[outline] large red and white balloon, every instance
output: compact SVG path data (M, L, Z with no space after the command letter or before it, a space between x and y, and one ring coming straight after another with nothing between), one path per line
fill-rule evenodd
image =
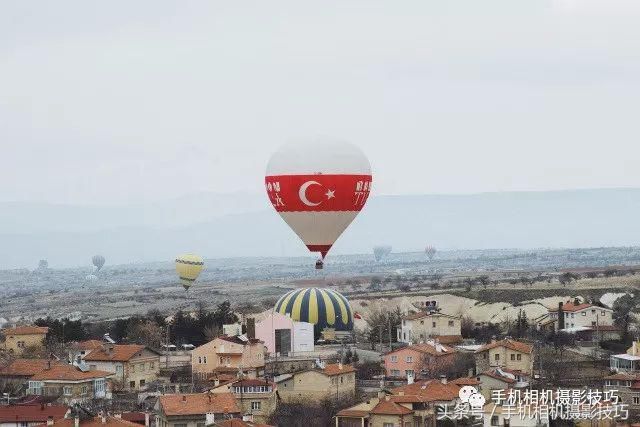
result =
M371 188L372 180L371 168L368 159L359 148L349 143L322 140L286 144L273 154L267 166L265 185L271 203L283 219L301 239L311 252L319 252L323 258L343 232L355 218L366 203Z

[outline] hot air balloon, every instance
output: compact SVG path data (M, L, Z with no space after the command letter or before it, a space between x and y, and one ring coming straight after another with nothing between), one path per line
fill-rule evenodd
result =
M42 259L39 261L38 268L40 270L47 270L49 265L47 260L46 259Z
M105 260L104 256L100 255L94 255L92 258L92 262L93 264L96 268L96 272L100 271L100 270L103 266L105 264Z
M175 261L176 271L185 290L188 290L199 276L204 266L203 258L201 256L193 254L184 254L178 256Z
M359 148L349 143L321 140L309 142L291 143L283 146L273 154L267 166L265 181L265 186L270 202L283 219L300 238L311 252L319 252L321 257L316 263L316 268L322 268L324 259L331 247L358 214L365 204L371 190L372 176L369 161Z
M353 328L353 320L354 316L350 304L346 298L338 292L331 289L323 288L305 288L290 291L281 297L276 303L274 307L274 311L281 314L285 314L290 316L292 320L312 323L319 333L326 328L333 328L338 331L351 331Z
M98 279L96 275L92 274L90 274L85 277L85 280L89 282L93 282L97 280Z
M425 253L429 259L430 260L432 260L436 253L436 248L430 245L427 245L425 249Z
M373 250L374 256L376 261L380 261L390 254L392 250L392 246L377 246L373 248Z

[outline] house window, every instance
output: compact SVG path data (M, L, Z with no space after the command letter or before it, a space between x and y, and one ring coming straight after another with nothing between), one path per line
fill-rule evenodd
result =
M17 341L17 347L20 348L25 348L26 346L24 341Z
M602 316L606 316L606 312L603 310L602 309L601 314Z
M204 364L207 364L207 357L205 356L204 355L203 360Z
M511 354L510 357L511 361L515 361L515 354Z
M344 383L344 377L341 376L340 378L340 382L341 384Z
M495 354L494 357L495 361L499 361L500 359L500 354Z
M488 353L484 353L483 356L484 359L487 359L488 357Z
M63 394L66 396L71 396L72 394L72 387L68 386L64 386L63 389Z
M135 366L133 363L131 366L131 373L135 373L136 369L135 370Z
M522 356L521 354L517 354L517 361L521 361L522 360Z
M392 355L391 358L391 362L393 363L397 363L397 355Z
M198 358L198 363L201 364L202 364L202 358L200 355Z
M596 310L594 309L592 309L591 312L593 314L595 314Z
M395 424L391 423L384 422L383 425L383 427L394 427L394 425Z
M582 312L582 316L586 316L586 312Z
M421 325L424 325L424 321L422 319L420 322Z
M123 369L122 365L117 365L116 368L116 373L118 374L122 374L123 370Z
M633 396L633 404L636 405L640 405L640 396Z
M155 366L154 362L150 362L150 370L153 370Z
M406 370L405 373L407 377L410 376L415 376L414 370Z
M391 370L390 373L392 377L399 377L400 375L400 371L398 370Z
M413 361L413 357L411 356L407 356L406 358L406 362L408 363L412 363Z
M31 394L38 395L42 395L42 391L43 383L40 381L29 381L29 386L28 386L30 395Z
M142 379L139 381L140 387L143 387L145 385L145 381L146 380Z
M571 313L571 318L574 318L575 317L575 313Z
M592 321L591 324L591 326L596 326L596 322L594 321Z
M129 381L131 382L129 384L130 388L134 389L135 387L135 381Z
M105 391L105 380L103 379L98 379L94 381L94 389L96 393L100 393Z
M85 384L81 389L81 393L82 395L86 395L88 391L88 388Z
M494 416L491 417L491 426L499 426L499 417L494 415Z
M255 410L257 411L261 410L261 402L259 401L252 401L251 404L251 410Z
M436 326L436 322L432 322L432 327L435 328Z
M449 321L448 324L448 326L453 327L454 325L454 321Z

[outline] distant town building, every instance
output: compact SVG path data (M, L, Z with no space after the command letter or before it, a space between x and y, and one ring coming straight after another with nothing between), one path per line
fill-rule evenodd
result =
M617 391L620 400L624 403L629 405L628 409L632 416L640 416L640 373L619 372L615 374L604 377L603 382L604 382L603 387L605 391Z
M46 367L34 375L29 379L27 394L55 397L59 399L66 404L80 403L92 399L98 399L111 398L111 394L108 382L111 377L116 374L110 372L94 370L95 371L84 371L75 366L67 364L55 364Z
M103 341L97 340L87 340L85 341L78 342L70 344L69 355L69 359L72 363L77 364L81 364L84 357L88 355L91 351L100 349L104 345Z
M64 419L52 420L38 427L53 427L51 426L60 427L138 427L140 425L114 416L102 415L94 416L86 414L82 416L69 414Z
M422 378L438 376L443 371L454 363L456 355L456 351L450 347L430 339L427 343L411 345L394 350L383 355L385 371L385 376L393 378L406 378L411 375L414 378Z
M90 370L96 370L109 372L115 374L112 378L115 387L131 390L144 390L147 384L157 379L159 373L160 363L160 354L156 351L141 345L132 344L128 345L105 343L99 348L93 350L83 358L84 362L88 365Z
M533 372L533 364L534 358L532 345L508 338L498 341L492 339L492 342L483 346L475 351L476 368L476 372L484 372L494 368L502 368L515 371L520 371L524 374L531 376Z
M397 330L397 341L405 343L421 343L431 339L438 338L442 343L453 344L462 342L461 331L461 318L450 315L434 310L427 310L405 316L400 326Z
M10 384L22 386L26 389L27 384L30 378L42 371L50 366L55 366L63 364L57 360L43 359L26 359L20 358L12 360L4 367L0 367L0 381Z
M159 397L155 407L156 417L156 427L199 427L212 425L228 419L237 418L241 418L241 409L235 396L231 393L210 393L164 395Z
M283 356L305 352L309 352L314 350L314 325L307 322L300 322L292 320L290 316L274 312L256 324L255 330L257 338L263 341L269 354Z
M216 372L220 372L219 368L230 368L237 372L240 370L251 378L255 378L262 375L264 371L265 361L265 348L264 344L261 340L248 338L244 336L221 336L209 342L194 349L191 353L192 357L191 361L193 374L202 379L206 379Z
M64 405L55 405L39 404L29 405L21 404L19 405L0 405L0 426L5 427L32 427L53 422L64 418L70 408Z
M266 423L277 407L277 396L275 383L260 379L238 379L215 387L210 391L213 393L233 393L242 410L242 416L251 419L255 422Z
M635 373L640 374L640 342L634 341L626 353L613 355L610 356L610 367L612 371L617 372Z
M278 393L283 402L293 402L301 400L319 401L323 399L328 398L340 400L353 398L355 394L355 370L351 365L335 364L327 364L325 366L285 375L277 381Z
M28 326L20 326L18 327L3 329L0 331L5 338L5 342L2 344L4 349L16 355L22 355L26 348L42 348L48 332L48 327Z
M595 329L599 327L614 327L613 310L589 303L583 303L577 298L572 301L560 302L557 307L549 308L547 316L537 319L537 323L540 328L552 329L556 331L561 330L569 330L579 328Z
M483 407L482 427L489 427L503 426L516 427L545 427L550 425L548 412L535 410L531 410L531 416L524 417L514 416L511 410L511 414L509 410L493 403L489 403Z

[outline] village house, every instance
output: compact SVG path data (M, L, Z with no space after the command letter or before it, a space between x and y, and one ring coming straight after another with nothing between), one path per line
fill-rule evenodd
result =
M265 363L265 347L262 341L241 336L232 337L226 336L221 336L205 344L195 348L192 352L192 359L191 361L193 374L199 378L204 379L210 377L213 373L220 372L219 368L230 368L237 372L241 370L243 374L251 378L255 378L263 375Z
M640 374L640 341L634 341L626 353L611 355L610 358L610 367L612 371L617 372L635 373Z
M230 393L209 393L187 394L176 394L160 396L155 406L156 418L156 427L201 427L208 426L227 419L241 417L241 409L234 394Z
M340 400L353 398L355 394L355 369L350 365L345 365L339 364L327 364L321 367L284 375L277 381L278 393L283 402L293 402L301 400L308 400L317 402L327 398Z
M243 417L247 416L255 422L266 423L277 407L277 395L275 383L259 379L242 379L224 383L210 390L213 393L233 393L235 396L242 410Z
M488 403L483 407L482 427L545 427L550 425L548 412L532 410L531 412L531 416L523 417L513 415L513 411L509 412L501 406L497 405L494 403Z
M598 340L620 339L621 329L614 324L613 311L609 308L583 302L577 298L572 301L559 302L557 307L549 308L547 314L534 320L538 329L552 331L563 331L578 334L578 337L584 340Z
M640 416L640 373L619 372L615 374L604 377L604 382L603 386L604 390L609 391L615 390L621 402L628 405L629 412L633 415Z
M107 415L99 415L95 416L86 412L82 415L75 413L73 408L64 419L50 420L45 423L38 426L39 427L140 427L140 425L115 416Z
M5 366L0 368L0 380L6 383L21 387L26 391L29 379L38 373L50 366L60 365L62 363L56 360L44 359L29 359L19 358L11 361Z
M69 408L64 405L35 404L31 405L19 404L21 405L0 405L0 427L32 427L64 418L67 413Z
M506 338L500 341L492 340L492 342L481 347L475 351L476 372L484 372L494 368L503 368L514 371L520 371L530 377L533 373L533 364L534 358L532 345L514 340L510 338Z
M452 348L429 339L427 343L411 345L397 349L387 353L383 357L386 376L392 378L406 378L411 375L414 378L437 377L455 362L456 351Z
M99 349L104 345L103 341L97 340L87 340L85 341L77 342L70 345L69 355L69 359L71 363L76 364L81 364L85 356L87 356L91 351Z
M268 353L272 355L285 356L306 352L310 352L314 350L314 325L306 322L300 322L292 320L290 316L273 312L257 323L255 327L255 334L256 338L264 342Z
M478 391L484 396L487 402L491 401L492 392L495 390L499 390L518 389L523 390L528 388L530 384L530 377L525 373L504 368L493 368L481 373L476 377L479 381Z
M22 355L25 349L38 349L43 347L48 331L48 327L28 326L21 326L17 327L5 329L0 331L5 338L3 345L3 348L17 356Z
M95 370L93 371L84 371L75 366L67 364L55 364L49 366L32 376L29 380L27 394L56 397L66 404L72 404L94 399L111 399L111 394L108 383L109 378L116 374L108 372Z
M423 311L405 316L399 328L397 328L397 341L408 344L425 342L429 339L438 339L441 343L454 344L462 342L461 331L461 318L443 313L435 310Z
M144 390L147 384L157 379L159 373L160 357L159 353L142 345L137 345L133 344L127 345L105 343L99 349L95 349L85 356L83 360L89 367L90 370L106 371L115 374L112 378L112 382L115 388L120 388L130 390Z
M451 412L459 400L459 391L462 386L453 382L448 382L445 377L439 380L424 380L412 383L409 379L409 384L395 388L387 392L379 392L378 397L370 399L364 402L342 410L337 414L335 423L336 427L388 426L435 427L439 408L446 406Z

